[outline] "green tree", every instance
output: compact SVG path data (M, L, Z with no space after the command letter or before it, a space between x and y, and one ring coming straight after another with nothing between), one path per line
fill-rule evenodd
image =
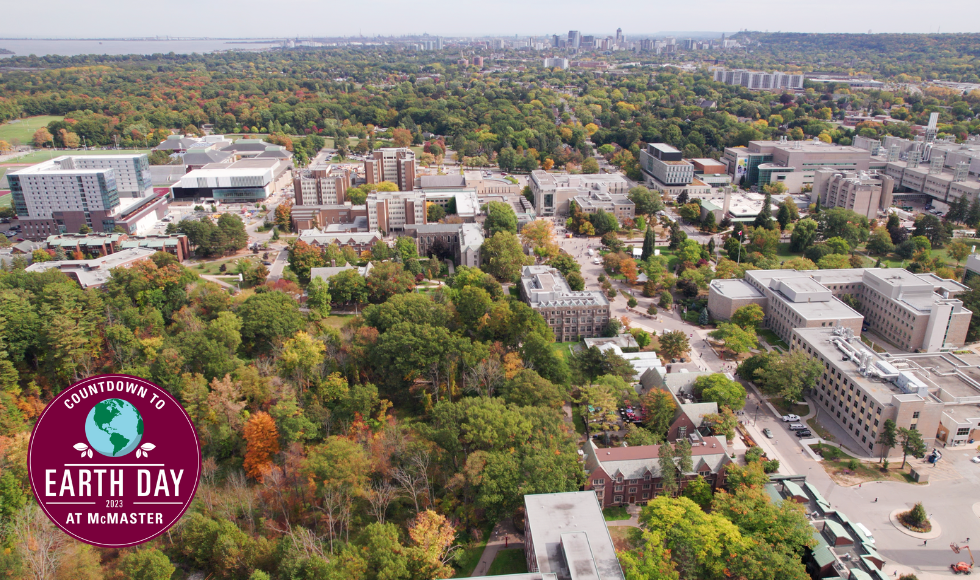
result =
M732 315L730 322L748 331L756 331L765 317L765 313L758 304L751 304L737 308Z
M523 267L532 263L533 259L524 253L518 237L513 233L506 231L500 231L485 241L481 249L483 265L483 270L502 281L512 282L517 280Z
M366 302L368 297L366 282L363 276L360 275L356 269L348 269L340 272L329 278L329 284L328 291L332 300L342 303L346 305Z
M277 341L293 336L297 331L304 327L305 322L294 299L283 292L274 291L255 294L246 299L236 312L242 322L241 335L245 347L251 352L264 352L270 350Z
M599 167L598 162L595 158L589 157L583 161L581 168L582 173L587 174L595 174L599 173Z
M886 419L882 425L877 442L882 446L881 455L879 462L881 462L888 453L897 443L897 434L896 423L891 419Z
M757 228L774 229L776 225L773 221L771 207L772 203L771 194L766 192L761 210L753 222L753 226Z
M508 203L492 201L487 204L486 209L487 217L483 227L491 238L498 232L508 232L517 234L517 218L512 206Z
M398 294L412 291L415 287L415 278L410 272L406 272L400 263L394 262L380 262L373 267L365 279L365 285L368 299L375 304L381 303Z
M165 554L154 548L140 549L127 553L119 559L118 568L127 579L138 580L169 580L176 569Z
M831 254L849 255L851 251L851 246L845 239L838 237L834 237L827 240L825 243Z
M662 356L669 360L680 356L688 351L690 347L687 335L683 331L677 330L663 333L659 338Z
M780 229L785 229L789 224L799 220L800 216L798 208L795 202L791 197L787 197L779 206L776 218L780 226Z
M789 353L774 354L766 358L763 367L756 370L745 370L753 374L743 374L741 367L739 371L741 376L754 378L764 393L781 397L788 401L800 401L805 392L816 387L816 382L824 371L823 365L817 360L809 356L804 352L797 349Z
M650 215L662 210L664 207L659 194L651 191L643 185L632 187L629 191L628 197L635 205L635 215Z
M796 223L790 238L790 250L793 252L802 252L811 246L816 239L819 225L815 220L808 218L804 218Z
M656 236L655 232L651 226L648 226L645 233L642 249L641 259L644 261L655 254L656 244Z
M592 225L594 229L595 235L601 235L618 230L619 225L614 215L606 212L600 208L594 213L589 216L589 221Z
M666 391L658 389L651 389L648 393L644 395L642 401L646 411L644 422L646 429L658 436L661 440L665 439L668 430L674 419L676 411L676 405L671 395Z
M744 407L747 393L740 383L727 378L724 374L716 373L711 375L698 377L693 384L695 394L704 401L715 402L721 407L727 407L733 410L739 410Z
M890 232L884 227L878 227L870 233L866 246L869 253L879 255L885 255L892 252L895 246L892 242Z
M908 455L918 458L922 458L926 454L927 446L918 430L914 429L898 428L898 435L899 443L903 452L903 463L901 468L904 469L906 461Z
M710 507L712 502L713 494L711 486L700 474L692 481L688 482L681 494L695 503L704 510Z
M726 348L736 355L747 351L753 348L758 348L758 342L754 330L748 330L732 323L721 323L716 330L708 334L713 338L724 341Z

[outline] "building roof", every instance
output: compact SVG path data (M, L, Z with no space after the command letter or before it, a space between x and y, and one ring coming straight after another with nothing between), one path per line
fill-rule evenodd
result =
M563 306L608 306L609 302L601 292L591 291L572 291L563 276L557 269L543 265L526 266L522 269L521 282L523 293L533 308L545 308Z
M463 188L466 184L466 178L462 175L425 175L420 177L420 188L424 190L430 188Z
M46 271L50 269L58 269L77 280L83 288L103 286L111 276L110 269L118 267L127 266L136 261L148 258L154 254L155 250L147 248L131 248L90 260L70 260L41 262L35 263L28 267L26 271L37 272Z
M533 545L539 571L543 574L555 574L563 580L624 580L624 575L616 554L615 548L606 526L600 505L594 491L581 491L560 493L524 495L528 536Z
M765 297L756 287L742 279L716 279L711 281L710 286L717 292L723 296L734 299L759 298Z
M359 233L339 232L327 232L314 228L309 230L303 230L300 234L298 239L308 244L324 246L335 243L340 246L353 245L373 244L377 241L382 239L380 234L376 232Z
M659 454L661 445L652 445L625 447L599 448L590 440L583 449L586 459L585 467L588 473L600 468L613 478L620 474L626 479L642 479L648 474L654 479L660 477ZM715 437L702 437L696 433L692 433L688 435L692 442L692 470L686 475L692 475L706 470L716 474L726 465L731 462L725 442Z
M206 150L204 151L189 151L183 155L183 165L205 165L211 163L226 163L232 156L231 152L216 150Z

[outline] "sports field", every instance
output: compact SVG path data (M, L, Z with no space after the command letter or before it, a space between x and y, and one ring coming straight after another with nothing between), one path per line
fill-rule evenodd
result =
M53 121L62 120L64 116L37 116L12 121L0 124L0 140L3 140L14 145L26 145L30 144L34 133L37 129L44 127Z
M149 154L151 150L145 149L140 150L38 150L23 156L11 159L9 163L20 164L28 164L37 163L63 155L107 155L130 154L138 153Z

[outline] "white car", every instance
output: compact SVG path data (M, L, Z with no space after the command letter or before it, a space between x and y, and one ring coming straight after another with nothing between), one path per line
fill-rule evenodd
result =
M789 414L782 417L782 421L785 422L791 422L800 421L800 417L797 415L793 414Z
M977 456L970 459L974 463L980 463L980 456Z

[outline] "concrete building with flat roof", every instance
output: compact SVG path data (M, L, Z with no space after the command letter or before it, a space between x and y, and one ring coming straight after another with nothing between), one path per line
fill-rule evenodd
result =
M672 195L677 195L694 181L695 166L691 163L684 160L681 151L665 143L649 143L646 148L640 152L639 163L646 182L656 188Z
M93 288L103 286L111 276L111 270L115 268L128 268L137 262L148 258L154 254L156 250L142 247L124 250L92 259L37 262L27 267L26 272L41 272L53 269L59 270L77 282L83 288Z
M886 211L891 204L894 185L894 179L887 175L849 172L826 168L822 168L815 171L811 201L815 203L819 199L822 207L829 208L838 207L851 210L872 220L877 219L879 212Z
M895 421L897 427L918 430L929 448L940 442L963 444L977 427L978 407L980 400L980 369L975 365L980 359L973 355L960 356L947 353L881 355L866 347L855 334L842 327L825 328L798 328L789 341L791 350L800 350L821 362L826 367L812 393L814 400L870 455L879 455L883 450L877 442L882 423L888 419ZM890 449L891 454L901 455L900 447Z
M968 257L965 265L963 283L968 284L975 280L980 279L980 254L975 253L971 253Z
M730 85L742 86L751 90L769 90L778 91L782 89L797 90L803 90L804 74L800 73L765 72L740 69L728 70L721 68L714 70L713 75L714 81Z
M354 206L349 201L342 204L334 204L299 206L293 206L291 210L291 219L294 232L316 228L325 229L334 226L342 226L343 231L352 232L369 232L369 227L367 209L365 205Z
M537 216L569 215L569 202L579 195L586 195L593 191L598 193L619 194L627 194L632 184L626 177L620 174L584 174L550 173L543 170L533 170L530 175L529 183L534 199L534 208Z
M422 225L427 223L427 211L424 193L415 191L405 191L403 192L373 192L368 195L365 202L370 230L386 232L403 230L406 225Z
M557 269L544 265L524 266L521 273L520 288L521 298L533 309L541 314L552 329L557 341L579 341L584 338L602 336L609 321L610 307L608 300L599 291L572 291L563 275Z
M853 269L801 271L789 270L759 270L746 272L745 280L714 280L709 287L708 309L714 318L727 321L739 307L752 303L759 304L767 315L762 324L787 341L795 328L845 326L858 335L865 326L886 341L908 352L932 352L960 347L964 344L972 313L955 297L969 289L961 283L931 274L914 274L898 267ZM841 300L846 297L857 309L850 307ZM759 293L752 292L749 285Z
M525 551L527 568L530 573L553 574L560 580L626 580L618 560L615 547L608 531L596 493L591 491L578 491L561 493L524 495L526 519L525 538Z
M573 199L580 210L587 214L594 214L600 209L614 216L621 225L627 219L632 220L635 216L635 205L625 194L613 194L601 191L590 190L588 193L575 196Z
M869 171L871 159L869 151L855 147L824 143L818 140L808 141L793 141L783 138L778 141L750 141L747 147L729 147L725 149L725 160L734 184L738 185L745 182L761 187L775 181L783 182L790 193L799 193L805 185L813 184L816 170L822 168L854 172Z
M414 191L416 181L416 155L410 148L381 148L372 153L373 158L364 162L365 176L368 184L376 184L385 181L389 181L396 184L400 191Z
M252 203L264 201L279 188L287 184L290 178L288 160L272 158L249 158L232 163L211 164L185 174L173 188L174 197L178 199L213 199L220 202L233 203Z
M319 165L307 169L293 170L293 186L295 205L300 206L343 204L346 200L346 192L352 182L352 175L346 167L334 165Z
M467 222L472 223L480 213L480 203L475 189L452 189L447 188L443 189L429 190L425 189L419 190L424 196L426 204L435 204L440 206L449 213L453 212Z

